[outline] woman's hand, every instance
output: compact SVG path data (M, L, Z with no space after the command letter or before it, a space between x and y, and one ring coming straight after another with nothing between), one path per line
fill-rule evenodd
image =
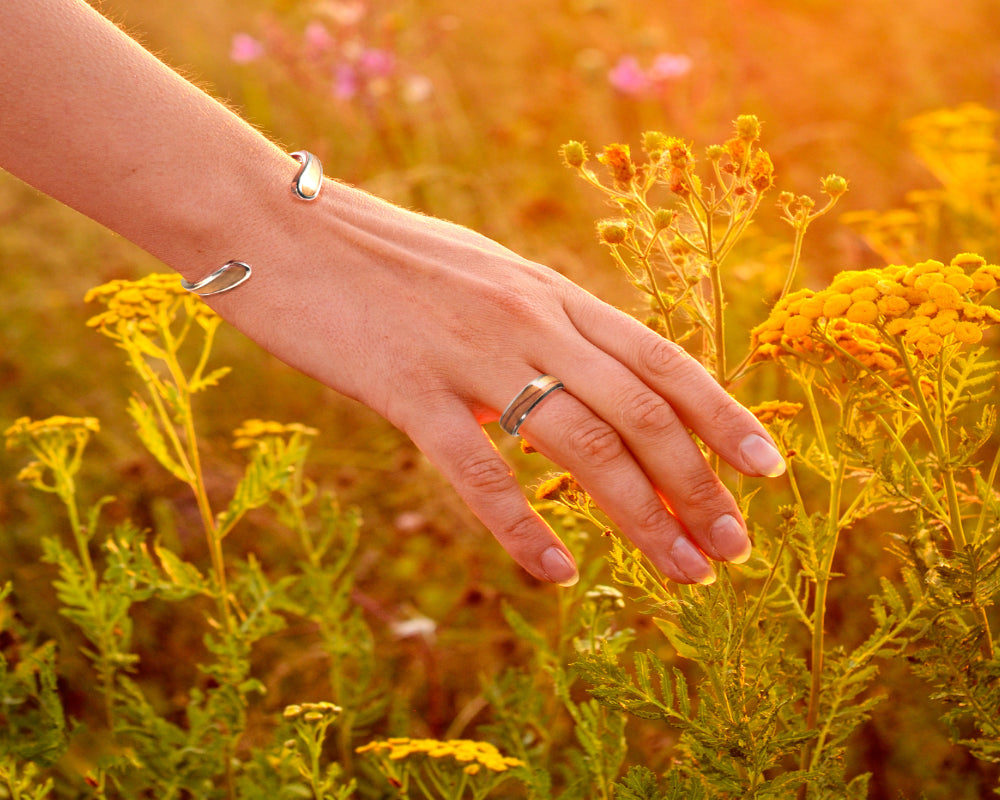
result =
M566 389L549 394L524 422L521 431L537 450L572 473L616 524L668 577L681 582L710 582L715 576L708 559L740 562L750 555L750 543L735 501L715 475L688 431L696 434L731 465L747 475L780 475L783 461L759 422L732 398L685 351L558 275L468 230L392 206L329 180L317 202L299 207L254 264L253 279L232 292L207 299L224 316L280 359L377 411L408 434L515 559L538 579L571 584L578 575L568 550L529 505L522 490L481 426L494 420L527 383L545 372L559 377Z

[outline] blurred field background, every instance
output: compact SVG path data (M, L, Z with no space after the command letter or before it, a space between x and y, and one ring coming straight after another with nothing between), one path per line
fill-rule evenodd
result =
M817 193L819 177L835 171L851 181L839 211L898 207L908 192L935 183L907 147L903 122L921 112L969 101L1000 109L1000 8L995 0L909 0L726 0L467 2L296 2L292 0L106 0L99 7L171 64L291 149L308 148L320 155L328 173L403 204L474 227L630 310L634 298L595 239L592 221L606 213L601 200L560 163L558 147L568 139L586 140L594 151L615 140L637 145L642 130L656 129L693 140L696 148L725 139L737 114L756 113L764 123L763 145L775 161L778 189ZM314 478L365 515L358 596L380 641L385 674L409 707L416 734L455 735L478 713L479 678L519 658L518 646L498 613L502 596L541 621L553 610L553 589L539 586L512 564L407 440L373 414L296 375L229 330L217 348L217 361L236 368L201 412L201 427L219 454L211 479L228 488L239 476L225 456L231 431L246 417L306 422L322 431L312 459ZM5 175L0 175L0 422L59 414L100 416L103 431L90 451L89 496L116 495L109 516L132 517L178 542L197 559L201 538L185 541L185 520L195 513L192 502L140 449L122 407L133 385L116 350L85 327L84 291L106 280L162 270L162 265L115 236ZM931 722L904 718L886 703L863 733L861 770L873 770L872 797L976 797L982 770L948 747L940 732L914 733ZM15 484L20 460L4 453L0 468L0 581L15 580L21 616L58 637L65 626L53 613L50 569L38 562L37 537L62 524L50 505ZM820 281L836 270L880 263L860 239L834 218L821 220L808 237L802 282ZM160 619L151 608L145 635L165 699L188 682L185 654L199 639L176 618ZM323 672L313 652L296 648L294 630L261 659L274 708ZM283 544L252 524L235 545L280 564ZM763 316L766 279L754 272L753 291L732 294L749 320ZM760 221L761 254L782 230L767 212ZM848 556L859 569L879 555L876 546L859 542ZM652 732L640 745L662 759L666 734ZM529 486L538 465L510 452ZM864 586L845 591L844 603L864 600Z

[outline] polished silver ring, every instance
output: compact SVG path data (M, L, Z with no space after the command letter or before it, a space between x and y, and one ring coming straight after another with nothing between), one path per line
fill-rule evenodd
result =
M300 162L302 166L297 173L292 184L292 191L299 198L305 200L313 200L318 197L323 183L323 168L319 159L313 154L303 149L290 154L292 158Z
M551 375L541 375L527 384L510 403L500 417L499 424L504 431L513 436L518 436L520 428L530 413L546 396L557 390L564 389L564 384L557 378Z

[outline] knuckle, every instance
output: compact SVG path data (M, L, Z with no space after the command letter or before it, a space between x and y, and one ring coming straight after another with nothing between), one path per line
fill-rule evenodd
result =
M636 506L634 513L634 519L637 530L647 532L654 535L658 535L669 529L671 525L671 515L659 497L654 497Z
M528 513L516 518L512 521L505 524L502 533L502 542L505 549L516 557L530 551L538 538L539 530L538 520Z
M658 336L644 338L640 344L638 359L643 368L656 377L667 380L696 367L700 369L698 362L681 346L671 341Z
M701 508L721 505L720 501L724 490L721 483L713 473L708 471L707 475L700 475L690 480L685 484L683 495L686 505L693 508Z
M496 456L474 454L459 460L457 464L458 473L467 489L477 494L498 495L510 490L514 479L511 470L503 460Z
M649 391L644 391L634 397L624 401L621 412L621 421L624 429L640 432L652 432L657 433L665 430L675 421L675 417L668 404L660 397Z
M714 429L722 431L734 430L746 426L753 416L742 406L727 394L718 400L709 404L706 412Z
M621 457L626 450L620 437L611 427L604 423L596 420L573 427L570 431L568 437L568 445L570 449L580 454L589 461L601 464L609 463Z

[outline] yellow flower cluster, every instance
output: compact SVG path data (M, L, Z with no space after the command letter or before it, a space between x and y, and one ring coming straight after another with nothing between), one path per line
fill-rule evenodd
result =
M471 775L477 774L482 768L495 772L503 772L514 767L523 766L524 762L518 759L504 756L491 743L464 739L455 739L445 741L430 739L391 738L383 741L374 741L357 749L357 753L371 752L386 753L388 758L395 761L406 759L412 756L425 756L436 759L451 758L457 762L466 764L464 771Z
M68 433L74 436L81 434L88 437L90 433L96 433L100 430L99 419L91 417L72 417L61 415L57 415L41 420L32 420L28 417L21 417L5 430L4 434L8 450L12 449L26 441L38 439L51 435L62 435Z
M24 446L41 459L33 461L20 470L17 479L42 489L51 490L43 483L47 469L58 471L64 469L74 474L79 467L81 454L92 433L98 433L100 428L98 419L91 417L73 417L59 415L40 420L32 420L26 416L18 419L4 431L6 449L11 450Z
M565 472L549 478L539 485L535 492L535 500L553 500L574 503L584 491L571 473Z
M106 305L106 310L88 320L87 325L113 338L121 336L120 326L134 325L138 330L148 333L154 332L161 326L168 326L181 308L193 319L204 321L217 318L215 312L195 295L183 289L177 276L170 274L151 274L135 281L117 279L87 291L85 298L87 303L96 301Z
M779 420L786 420L794 417L803 409L803 404L799 403L776 400L768 401L752 406L749 410L756 416L758 420L765 424Z
M309 702L286 706L283 712L284 718L290 720L301 719L306 722L315 722L337 716L343 711L342 707L327 701Z
M791 354L829 359L842 350L873 371L891 371L900 367L900 347L922 358L935 357L947 343L976 344L982 339L985 326L1000 323L1000 310L983 302L1000 284L1000 268L973 254L960 254L947 265L933 259L909 266L894 265L861 271L845 271L836 276L829 287L817 292L807 289L791 293L776 304L769 318L751 332L756 361L779 358Z
M268 437L278 437L296 434L312 437L318 435L318 430L299 423L282 423L257 419L251 419L246 421L233 433L235 440L233 446L236 449L250 448L256 445L262 440Z

